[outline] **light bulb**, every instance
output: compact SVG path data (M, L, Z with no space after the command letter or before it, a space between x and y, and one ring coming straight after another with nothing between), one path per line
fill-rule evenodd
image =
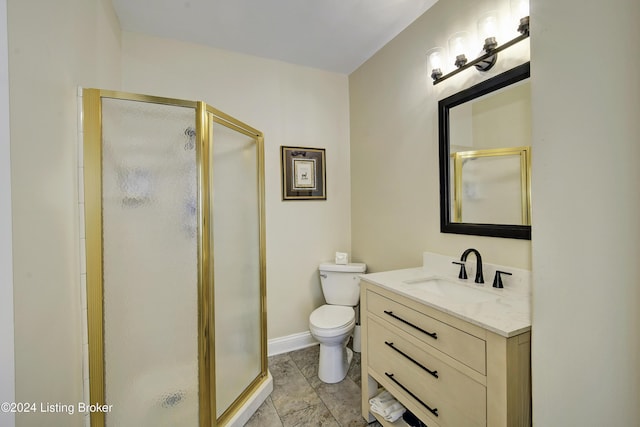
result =
M517 30L519 33L524 34L529 32L529 0L510 0L511 15L513 20L519 23Z
M529 0L510 0L510 6L512 18L515 20L519 20L524 17L529 16Z
M498 23L497 12L491 11L483 14L478 21L478 33L480 40L484 41L484 50L488 51L496 47L497 45L496 37L498 34L499 27Z
M452 57L455 56L455 65L459 68L465 65L468 59L467 57L468 53L468 34L465 32L457 32L450 37L448 42L449 46L449 52Z
M431 72L431 78L435 81L443 75L442 70L444 62L444 54L445 56L444 48L440 47L436 47L431 49L427 52L427 58L428 68Z

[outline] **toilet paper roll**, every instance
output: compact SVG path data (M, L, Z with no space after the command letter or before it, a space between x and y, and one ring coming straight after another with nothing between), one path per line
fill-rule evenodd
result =
M348 264L348 253L336 252L335 257L335 264L345 265Z

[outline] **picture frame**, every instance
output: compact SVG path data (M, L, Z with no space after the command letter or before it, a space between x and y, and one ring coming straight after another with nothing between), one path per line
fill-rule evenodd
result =
M282 193L282 201L297 200L326 200L326 179L325 156L325 149L319 148L281 146Z

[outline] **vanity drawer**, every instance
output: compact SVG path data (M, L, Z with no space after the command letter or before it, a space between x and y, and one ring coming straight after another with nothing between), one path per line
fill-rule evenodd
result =
M433 355L426 352L412 343L415 339L410 335L390 325L388 327L382 322L369 317L367 340L368 364L388 388L398 387L404 391L407 399L411 399L422 411L423 415L435 421L441 426L486 426L486 387L475 381Z
M484 340L448 325L438 320L369 290L366 297L367 311L392 324L428 345L448 355L483 375L486 373L486 344Z

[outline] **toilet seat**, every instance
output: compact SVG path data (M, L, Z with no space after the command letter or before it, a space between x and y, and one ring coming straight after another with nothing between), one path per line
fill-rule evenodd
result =
M355 312L352 307L347 306L327 305L323 305L312 312L309 319L310 327L314 335L331 337L349 331L355 324Z

